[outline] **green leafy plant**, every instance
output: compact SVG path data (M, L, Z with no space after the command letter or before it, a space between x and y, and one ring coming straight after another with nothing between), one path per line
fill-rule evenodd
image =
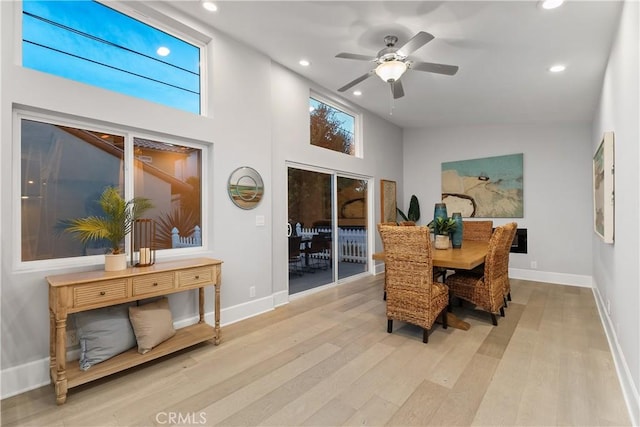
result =
M397 208L397 212L401 217L404 221L410 221L417 222L420 218L420 208L418 200L416 196L412 194L410 201L409 209L406 216L403 211Z
M111 254L123 253L120 245L127 234L131 232L135 220L140 218L144 212L153 207L149 199L139 197L125 202L118 189L114 187L106 187L98 201L104 215L100 216L95 215L62 221L65 232L73 233L83 244L93 240L107 240L110 245Z
M457 224L455 220L451 218L438 217L428 225L432 229L433 229L435 234L440 235L447 235L456 230Z

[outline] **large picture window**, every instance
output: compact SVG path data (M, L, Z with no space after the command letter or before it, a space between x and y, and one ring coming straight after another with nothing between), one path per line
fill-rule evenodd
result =
M81 243L70 234L62 232L61 222L69 219L101 214L97 201L105 187L112 186L123 190L133 182L133 193L126 198L137 196L149 198L155 207L144 215L156 221L155 245L157 249L170 249L188 246L201 246L202 219L201 186L203 168L202 161L205 148L176 142L160 141L143 136L137 136L126 131L106 132L85 127L76 127L35 119L20 117L21 185L21 258L22 262L104 254L108 246L100 242Z
M313 97L309 97L310 123L310 142L312 145L347 154L353 156L357 155L358 151L356 135L357 119L356 115Z
M201 96L200 48L95 1L63 1L31 0L23 2L23 26L22 58L24 66L30 68L198 114L201 110Z

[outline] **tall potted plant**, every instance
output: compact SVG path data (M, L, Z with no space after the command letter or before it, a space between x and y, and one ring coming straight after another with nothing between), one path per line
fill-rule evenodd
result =
M104 189L98 202L104 215L100 216L95 215L63 221L64 231L73 233L83 244L93 240L107 240L110 246L109 253L105 255L105 271L114 271L126 269L126 254L121 245L127 234L131 233L134 221L140 218L144 212L153 207L149 199L138 197L125 202L117 188L111 186Z
M407 215L397 207L397 212L401 217L404 221L408 221L417 222L420 218L420 208L418 200L416 196L412 194L410 201L409 210L408 208Z
M450 233L456 230L457 226L455 219L448 217L437 217L428 225L434 230L435 236L435 249L448 249L450 241Z

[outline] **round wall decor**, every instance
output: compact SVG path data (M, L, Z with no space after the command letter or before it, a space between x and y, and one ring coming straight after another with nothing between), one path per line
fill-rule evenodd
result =
M259 173L251 167L244 166L236 169L230 175L228 183L228 193L233 203L242 209L252 209L256 207L262 199L264 191L264 187L262 179Z

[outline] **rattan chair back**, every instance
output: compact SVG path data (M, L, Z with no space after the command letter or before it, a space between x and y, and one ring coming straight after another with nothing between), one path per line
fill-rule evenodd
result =
M484 241L489 241L492 235L493 231L493 221L488 220L478 221L474 221L465 220L463 223L463 240Z
M438 316L448 306L448 290L445 285L433 281L433 251L428 228L419 226L410 227L378 225L383 242L385 255L385 275L387 298L386 302L387 306L386 311L388 320L398 320L421 326L425 331L425 341L427 336L426 331L430 329Z

